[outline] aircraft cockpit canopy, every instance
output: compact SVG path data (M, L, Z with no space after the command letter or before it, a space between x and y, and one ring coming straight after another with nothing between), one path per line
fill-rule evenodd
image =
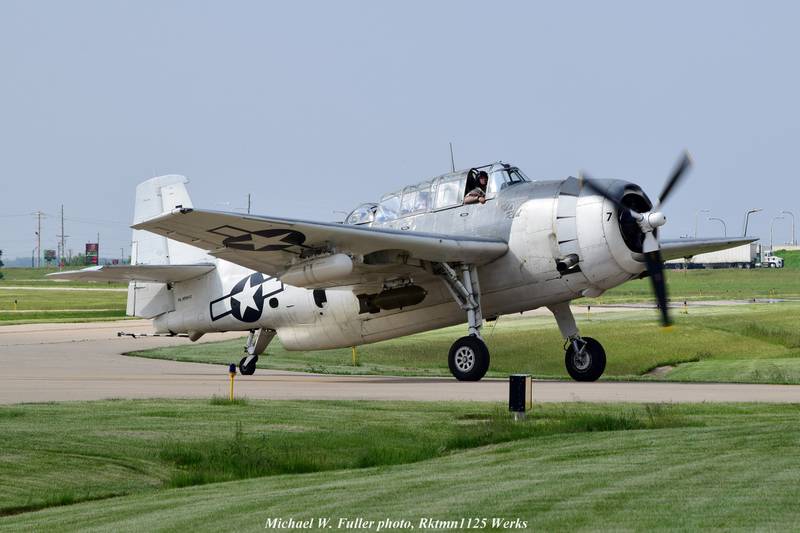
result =
M359 225L375 222L382 223L404 217L427 212L438 211L457 207L463 204L465 195L477 186L477 171L484 170L490 175L486 193L487 200L492 199L498 192L516 184L530 181L518 168L502 163L495 163L451 173L414 185L406 187L399 191L384 195L378 203L366 203L359 206L349 214L344 224Z

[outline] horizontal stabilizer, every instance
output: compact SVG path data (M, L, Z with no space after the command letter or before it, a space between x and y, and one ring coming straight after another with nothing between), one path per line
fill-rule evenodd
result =
M721 238L685 239L661 240L661 253L664 260L688 258L699 254L732 248L757 241L757 237L725 237Z
M125 282L134 281L167 283L184 281L198 277L215 269L215 265L207 262L202 264L178 265L107 265L91 267L80 270L51 273L47 277L59 280L111 282Z

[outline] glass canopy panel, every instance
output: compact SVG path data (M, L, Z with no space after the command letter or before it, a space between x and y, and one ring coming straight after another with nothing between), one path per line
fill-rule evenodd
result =
M345 221L345 224L354 225L366 224L374 221L377 205L373 203L366 203L368 204L363 204L352 211Z
M397 192L383 197L375 213L375 221L379 222L385 222L393 220L399 216L400 206L400 196Z
M417 187L413 186L409 187L406 187L403 192L400 211L400 216L408 215L415 212L417 203L418 191Z
M465 192L464 190L466 181L466 176L462 175L455 177L441 178L438 184L434 204L434 209L441 209L462 204Z

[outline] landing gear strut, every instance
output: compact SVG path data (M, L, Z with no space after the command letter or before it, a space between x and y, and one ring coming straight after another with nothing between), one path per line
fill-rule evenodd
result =
M253 375L256 369L256 365L258 360L258 356L264 352L269 343L274 337L276 333L274 330L261 328L259 331L251 330L247 339L247 343L245 347L246 356L241 359L239 363L239 370L242 375Z
M479 381L488 370L490 362L489 351L480 334L483 321L480 303L480 289L478 278L477 268L473 265L462 264L457 266L461 275L460 279L455 269L446 263L436 263L433 269L434 273L443 281L456 302L467 313L468 329L468 335L457 340L450 348L448 359L450 371L455 378L461 381Z
M603 374L606 363L606 354L601 344L596 340L590 337L581 337L569 306L569 301L549 306L555 317L561 332L565 339L565 365L568 373L575 381L596 381Z

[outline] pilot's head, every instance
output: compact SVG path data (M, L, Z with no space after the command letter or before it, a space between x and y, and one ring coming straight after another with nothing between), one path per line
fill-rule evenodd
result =
M482 186L480 187L484 188L487 186L488 182L488 175L486 171L480 171L477 176L478 180L478 183Z

